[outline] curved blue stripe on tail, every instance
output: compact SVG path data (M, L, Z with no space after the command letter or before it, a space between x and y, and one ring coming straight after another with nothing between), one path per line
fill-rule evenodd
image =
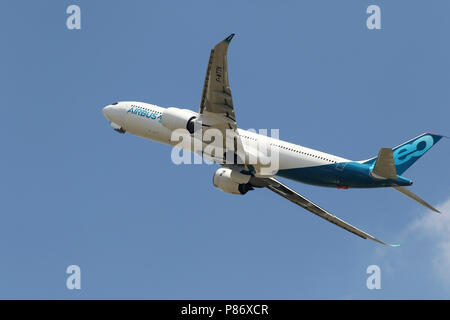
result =
M443 136L434 133L428 132L430 133L425 133L396 147L392 149L396 168L397 174L401 175L424 154L436 144ZM376 162L377 158L373 158L363 163L366 164L372 165Z

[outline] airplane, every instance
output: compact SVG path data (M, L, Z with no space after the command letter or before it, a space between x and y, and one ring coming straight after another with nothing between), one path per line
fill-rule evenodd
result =
M227 193L243 195L256 188L266 188L320 217L364 239L369 239L384 245L395 246L384 242L355 227L322 208L279 181L276 176L312 185L345 189L354 188L370 188L391 187L435 212L440 212L408 189L414 183L401 175L444 136L430 132L424 133L393 148L381 148L377 156L367 160L355 161L322 152L246 130L238 129L228 75L227 51L234 34L231 34L211 50L198 113L187 109L171 107L165 108L153 104L131 101L118 102L105 106L102 111L114 130L122 134L128 132L134 135L173 146L178 144L171 136L178 130L183 130L194 138L198 129L213 129L222 134L222 140L217 140L219 152L204 154L205 141L201 143L202 148L198 154L205 158L212 159L221 166L213 175L213 186ZM277 170L267 172L257 158L256 162L249 163L250 156L259 152L255 147L255 143L261 143L277 149ZM233 146L224 142L231 132L233 136ZM194 150L191 144L181 147L192 152L199 152Z

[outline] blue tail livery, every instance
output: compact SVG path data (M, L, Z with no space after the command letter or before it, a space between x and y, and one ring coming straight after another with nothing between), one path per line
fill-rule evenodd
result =
M392 149L397 174L401 175L411 166L422 156L436 144L436 143L444 136L429 132L423 134L404 143ZM376 157L363 162L365 164L372 165L376 162L377 158Z

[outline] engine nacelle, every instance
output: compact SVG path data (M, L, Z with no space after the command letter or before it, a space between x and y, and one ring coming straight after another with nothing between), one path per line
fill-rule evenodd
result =
M171 107L164 110L162 117L162 125L171 130L182 129L187 129L190 133L194 133L194 122L197 117L197 113L187 109L182 109Z
M213 183L215 187L227 193L234 194L240 194L242 195L253 189L252 185L249 183L251 176L243 174L237 171L226 168L219 168L215 173L213 177Z

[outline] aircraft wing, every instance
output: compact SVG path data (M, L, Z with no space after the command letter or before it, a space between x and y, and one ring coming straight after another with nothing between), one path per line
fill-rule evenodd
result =
M227 58L227 53L229 44L235 34L231 34L226 38L215 46L211 51L204 83L199 111L199 119L202 126L207 129L211 128L219 130L223 139L218 147L222 149L223 155L215 155L217 160L227 153L225 160L227 164L235 163L243 164L245 160L244 146L237 131L237 126L229 80Z
M199 114L206 118L211 117L216 121L209 121L217 123L210 123L215 127L221 128L236 129L236 120L229 82L227 60L227 52L229 44L235 34L231 34L225 39L216 45L211 51L210 57L204 82L201 101L200 105ZM208 118L204 120L208 123Z
M268 182L267 188L272 191L320 217L348 231L364 239L370 239L384 245L396 246L398 245L391 245L384 242L351 225L339 218L323 209L314 203L288 187L277 180L273 178L264 179Z

